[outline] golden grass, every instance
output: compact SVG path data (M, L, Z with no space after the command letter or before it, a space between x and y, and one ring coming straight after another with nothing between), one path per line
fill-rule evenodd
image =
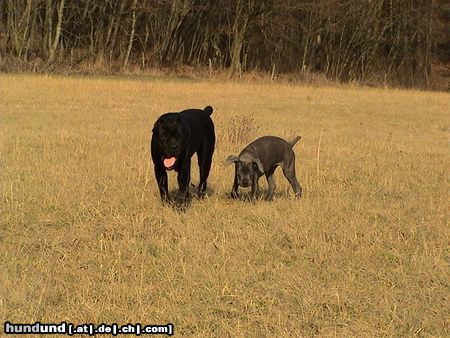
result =
M1 202L0 229L0 318L13 322L111 322L175 323L175 334L199 337L422 336L449 336L448 271L448 140L449 94L351 87L319 88L289 85L239 82L154 80L139 81L120 78L76 78L0 75ZM197 201L183 214L161 205L149 153L150 130L160 113L211 104L215 109L213 116L218 140L208 187L214 192L204 201ZM298 133L303 138L295 147L298 178L304 189L304 197L297 201L280 170L275 172L278 193L273 202L246 203L227 199L235 170L222 164L227 155L238 153L249 140L269 133L287 138ZM194 157L192 182L198 183L198 171ZM175 189L173 172L168 183ZM261 188L266 189L267 183L261 178Z

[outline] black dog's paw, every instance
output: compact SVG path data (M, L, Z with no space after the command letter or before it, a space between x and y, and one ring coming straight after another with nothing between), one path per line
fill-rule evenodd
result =
M184 206L188 204L191 198L190 192L188 191L184 191L186 192L178 192L175 198L175 204L178 206Z
M165 196L161 196L161 202L164 204L170 204L172 203L172 199L167 195Z
M172 204L173 209L179 212L186 212L188 209L190 203L188 201L185 203L179 203L181 204L176 203Z

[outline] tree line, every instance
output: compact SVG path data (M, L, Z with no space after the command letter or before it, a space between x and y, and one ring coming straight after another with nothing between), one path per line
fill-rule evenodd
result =
M30 63L37 59L48 65L67 64L74 67L83 62L101 62L110 70L124 69L132 65L144 68L189 66L225 70L231 77L249 71L262 71L274 74L295 73L317 73L338 81L362 81L374 80L414 87L429 85L433 62L449 63L450 5L444 0L175 0L0 0L0 55Z

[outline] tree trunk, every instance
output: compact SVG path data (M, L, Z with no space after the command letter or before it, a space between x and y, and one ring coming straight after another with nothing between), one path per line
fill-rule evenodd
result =
M132 17L131 30L129 38L128 45L126 53L123 64L123 68L126 68L129 58L133 43L135 33L136 15L136 8L137 0L134 0L132 4Z
M55 58L55 53L59 43L62 24L63 18L63 13L65 0L60 0L60 5L58 9L58 18L55 35L52 43L51 46L49 54L49 58L48 62L49 64L53 63L53 62Z
M31 27L27 41L25 54L24 57L25 61L28 61L28 57L30 50L34 49L33 48L33 44L35 36L36 27L37 15L37 10L35 7L33 11L33 16L32 20Z
M52 17L53 11L52 4L52 0L47 0L46 4L45 13L45 23L43 45L43 51L48 55L51 48L52 34Z
M431 54L432 26L433 14L432 16L433 10L433 0L428 0L429 2L428 13L427 17L426 30L426 47L424 65L424 73L426 85L428 88L430 84L429 81L429 77L431 74L431 65L432 67L431 58Z
M241 72L241 53L248 22L248 13L244 13L243 5L241 1L238 1L236 8L236 16L233 29L233 39L231 51L231 62L229 70L229 75L230 77L234 76L236 72ZM242 19L242 24L239 23Z
M111 65L113 61L114 53L114 49L116 44L118 32L120 25L120 17L123 13L124 7L126 0L122 0L120 5L118 13L116 14L116 18L112 35L111 40L109 51L109 63L111 67Z

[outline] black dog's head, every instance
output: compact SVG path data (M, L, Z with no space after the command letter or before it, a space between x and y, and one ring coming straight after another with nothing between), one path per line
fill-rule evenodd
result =
M264 172L264 170L261 162L259 159L255 159L243 157L242 158L232 155L230 155L226 160L225 164L235 163L235 175L238 185L242 187L249 187L252 183L254 175L259 173L256 171Z
M183 147L184 131L182 120L178 114L162 116L155 124L153 130L153 137L154 137L165 168L168 170L173 170L177 162L181 155Z

